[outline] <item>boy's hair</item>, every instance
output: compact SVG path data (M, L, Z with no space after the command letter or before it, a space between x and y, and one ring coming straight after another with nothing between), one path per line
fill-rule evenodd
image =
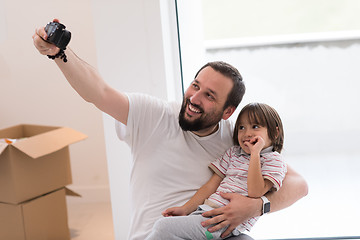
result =
M247 114L249 122L254 123L267 128L268 136L272 143L273 151L276 151L280 153L283 147L284 139L284 132L282 122L280 117L276 110L268 105L263 103L250 103L245 106L240 112L237 119L234 130L233 139L235 145L239 145L238 138L238 133L240 121L240 115Z
M215 62L210 62L201 67L197 73L196 72L195 78L197 77L201 70L208 66L220 73L226 77L230 78L233 82L233 86L229 94L225 103L224 108L225 109L230 106L234 106L235 108L238 106L242 99L245 93L245 87L242 76L241 75L239 71L233 66L225 62L219 61L213 61Z

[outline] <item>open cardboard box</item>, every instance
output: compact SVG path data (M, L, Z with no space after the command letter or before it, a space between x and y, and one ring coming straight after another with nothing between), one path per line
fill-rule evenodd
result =
M17 204L50 192L72 183L70 163L69 145L84 139L88 136L70 128L33 125L19 125L0 130L0 138L6 138L19 139L12 144L0 143L0 202L5 203Z
M70 240L70 233L68 225L66 202L65 194L79 196L66 188L62 188L52 192L18 204L4 203L0 203L0 239L13 240Z

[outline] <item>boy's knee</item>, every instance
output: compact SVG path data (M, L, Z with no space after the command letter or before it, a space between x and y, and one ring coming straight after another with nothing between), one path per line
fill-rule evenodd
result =
M155 223L153 227L153 231L156 230L154 231L165 232L169 227L169 218L162 218L158 219Z
M156 221L154 225L151 233L148 237L147 240L160 240L165 239L163 240L173 239L174 236L172 235L175 234L171 231L175 230L171 227L173 224L172 218L168 217L170 218L161 218Z

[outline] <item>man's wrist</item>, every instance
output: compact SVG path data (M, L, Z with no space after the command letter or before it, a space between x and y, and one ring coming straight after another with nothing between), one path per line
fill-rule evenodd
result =
M262 215L266 214L270 212L270 202L266 196L262 196L260 199L262 200L262 206L261 215Z
M47 55L48 57L49 58L53 60L55 60L55 58L59 58L62 59L66 64L67 60L67 57L64 51L66 49L59 49L59 52L57 54L53 55Z
M263 202L261 198L255 198L256 202L256 207L257 205L256 210L256 212L254 217L259 216L263 215L262 214L262 212Z

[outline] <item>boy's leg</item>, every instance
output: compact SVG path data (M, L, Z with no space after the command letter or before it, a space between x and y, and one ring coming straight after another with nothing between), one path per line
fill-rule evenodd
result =
M225 239L228 240L253 240L253 238L247 235L242 233L243 234L241 234L237 236L233 236Z
M174 217L168 217L159 219L154 225L152 232L145 240L169 240L192 239L198 239L196 240L205 239L203 240L212 239L220 239L221 231L216 232L210 234L207 230L207 228L202 227L201 224L202 221L207 220L201 214L199 215L180 216Z

